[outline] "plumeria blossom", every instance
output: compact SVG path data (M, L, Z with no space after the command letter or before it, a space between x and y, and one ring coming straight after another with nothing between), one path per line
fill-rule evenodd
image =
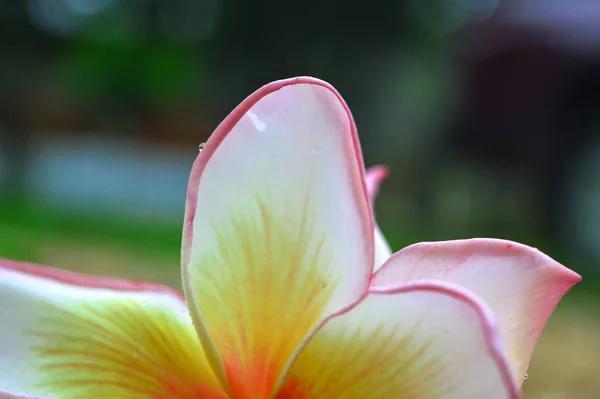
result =
M517 399L535 342L558 301L581 277L533 248L504 240L482 239L416 244L392 254L373 218L371 204L387 169L378 166L365 172L355 125L347 105L331 85L311 77L272 82L245 99L218 127L196 158L189 182L182 245L182 278L184 295L165 286L86 276L51 268L5 260L0 260L0 398L221 399L373 399L406 398L429 399Z

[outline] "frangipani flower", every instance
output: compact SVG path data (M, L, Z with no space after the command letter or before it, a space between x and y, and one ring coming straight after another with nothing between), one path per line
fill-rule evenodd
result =
M531 247L502 240L481 239L412 245L392 255L379 229L375 227L370 204L386 171L380 166L365 173L354 121L344 101L330 84L311 78L298 78L270 83L247 98L221 123L198 156L191 173L185 214L182 251L182 278L185 297L165 286L86 276L45 267L0 260L0 398L221 399L263 399L516 398L540 331L560 299L581 277Z

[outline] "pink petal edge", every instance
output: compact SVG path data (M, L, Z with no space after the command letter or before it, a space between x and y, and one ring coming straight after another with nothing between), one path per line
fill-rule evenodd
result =
M196 211L197 193L201 176L209 160L220 144L246 113L250 109L264 97L287 86L301 84L309 84L323 87L331 91L340 102L347 114L351 131L351 136L354 153L358 160L358 165L364 165L361 148L354 119L348 106L337 90L330 84L322 80L311 77L295 77L268 83L257 90L245 99L221 122L209 138L194 162L189 180L185 211L182 246L182 264L184 268L189 261L190 252L193 239L193 224ZM359 186L355 187L357 196L364 196L368 198L367 187L364 169L360 168ZM371 210L367 209L370 214L364 216L364 220L369 220L371 225L371 231L374 231L374 223Z
M422 242L410 245L393 254L390 260L406 254L406 252L416 252L421 253L434 252L449 246L462 247L462 251L469 252L470 248L479 252L485 251L491 255L504 256L511 250L513 255L522 256L528 256L536 260L530 263L530 267L535 267L543 264L551 266L558 280L562 282L567 288L565 292L570 288L581 281L582 277L577 273L559 263L536 248L516 242L508 240L493 238L473 238L467 239L432 242ZM385 263L373 276L372 281L376 286L377 276L386 272ZM457 268L462 266L459 261L452 264ZM426 278L435 279L435 276L429 276Z
M425 291L441 293L460 301L469 306L479 315L481 322L481 328L483 333L486 338L490 355L496 362L507 392L511 399L520 399L521 395L519 387L513 382L510 366L505 356L503 347L500 338L498 327L492 311L484 302L469 291L453 284L445 283L433 280L422 280L416 282L382 288L370 288L369 293L388 294L395 294L416 291Z
M467 239L442 241L424 242L413 244L403 248L391 256L396 256L396 253L410 251L425 252L436 251L442 247L453 246L462 246L464 251L475 246L480 253L482 249L494 255L505 256L507 251L512 251L516 255L535 257L538 262L532 262L532 266L544 263L553 265L557 272L561 273L565 279L574 285L582 280L581 276L572 270L562 265L538 249L515 241L506 240L499 238L469 238Z
M365 181L367 193L370 199L372 204L379 191L379 188L382 182L389 176L390 172L389 168L384 165L375 165L367 168L365 176Z
M31 396L23 395L17 395L6 391L0 390L0 399L52 399L48 397Z
M453 284L430 280L421 280L396 286L378 287L371 287L360 300L327 316L308 334L290 358L276 384L274 393L280 388L284 381L286 376L301 352L308 343L330 319L345 314L359 305L370 293L385 294L395 294L418 291L438 292L452 297L466 304L475 310L480 318L482 331L488 343L489 353L496 363L510 399L522 399L519 387L513 382L510 366L505 356L499 334L498 327L492 312L485 303L467 290Z
M185 303L184 297L182 293L168 286L156 283L132 281L101 276L94 276L58 269L52 267L0 258L0 268L54 281L76 286L120 291L151 292L169 294L179 299Z

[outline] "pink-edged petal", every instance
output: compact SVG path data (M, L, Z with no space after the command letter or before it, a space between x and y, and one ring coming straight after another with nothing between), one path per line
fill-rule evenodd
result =
M314 398L341 399L378 399L401 398L436 399L513 399L519 397L518 387L513 383L492 313L484 303L467 291L453 285L428 281L422 281L401 286L371 291L366 298L355 307L333 316L325 322L303 349L292 366L275 398L279 399Z
M367 169L365 175L365 181L368 195L372 206L374 206L375 200L378 193L380 185L389 175L389 170L386 166L380 165L376 165ZM375 251L374 270L376 271L392 254L391 248L377 224L375 224L374 234L375 236Z
M0 326L0 398L24 398L45 397L53 399L98 398L104 397L128 399L157 398L189 399L200 397L226 399L204 355L182 296L174 290L161 285L91 277L45 267L0 259L0 312L2 319Z
M375 200L379 192L381 183L388 177L390 172L388 167L383 165L377 165L367 168L365 175L365 181L367 193L372 204Z
M536 249L510 241L495 239L471 239L432 243L420 243L405 248L393 255L375 274L372 283L373 287L383 287L423 279L434 279L450 282L469 289L484 300L494 312L498 320L502 339L512 366L514 380L521 383L526 373L537 340L545 324L561 298L571 287L581 280L580 276Z
M359 299L366 292L372 271L373 257L372 219L364 182L362 157L354 123L348 107L335 89L325 82L311 78L295 78L269 84L248 97L220 125L206 143L194 165L190 179L183 240L183 269L184 291L192 308L192 315L207 353L223 385L239 399L268 397L286 361L301 341L326 315Z
M41 396L22 395L11 393L6 391L0 390L0 399L50 399L52 398L39 397Z

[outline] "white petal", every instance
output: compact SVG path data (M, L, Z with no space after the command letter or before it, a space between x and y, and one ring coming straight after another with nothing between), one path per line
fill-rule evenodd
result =
M189 303L197 306L194 316L210 360L219 372L221 382L236 396L248 391L257 396L270 394L275 381L291 354L309 332L329 313L356 301L366 293L372 272L374 254L372 233L373 225L364 182L362 159L354 122L346 105L337 92L327 83L312 78L296 78L267 85L249 97L231 113L210 137L195 163L190 180L183 245L184 284Z
M421 282L370 293L360 304L346 312L329 319L307 344L292 367L277 397L288 398L303 397L337 399L365 399L411 398L428 399L496 399L517 398L519 393L511 378L509 367L503 354L495 324L490 311L476 298L454 286L432 282Z
M472 239L432 243L420 243L405 248L393 255L379 270L374 276L372 285L379 287L399 284L422 279L433 279L450 282L468 289L483 299L492 310L498 319L502 340L513 368L514 380L521 383L525 375L536 342L547 320L564 294L581 279L578 275L537 250L527 246L509 241L493 239Z

